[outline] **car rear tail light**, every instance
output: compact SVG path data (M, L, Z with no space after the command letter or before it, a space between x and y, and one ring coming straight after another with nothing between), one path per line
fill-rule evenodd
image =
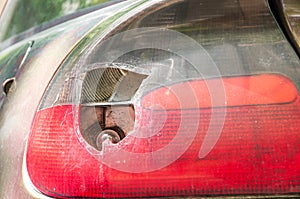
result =
M153 136L147 138L137 137L132 134L127 135L121 142L108 146L107 151L102 151L115 157L106 157L100 161L97 156L89 153L78 138L74 128L73 105L56 106L38 111L35 118L29 139L26 159L28 172L34 186L45 194L54 197L139 197L217 195L239 194L280 193L299 192L300 175L299 177L300 163L299 145L300 137L300 104L298 92L291 81L281 75L269 74L252 76L236 77L228 77L220 79L224 84L227 106L220 104L213 106L209 103L211 98L206 85L211 83L217 79L187 81L159 88L154 90L143 96L141 107L136 107L136 111L139 116L136 120L136 129ZM185 152L176 160L165 167L156 170L143 172L139 171L140 166L147 163L150 169L152 164L160 164L160 160L168 157L155 157L157 150L167 150L166 146L171 144L173 150L180 149L183 144L175 141L181 125L182 115L200 118L195 137ZM226 111L226 117L221 134L212 150L205 157L200 157L200 152L205 140L211 122L218 124L218 117L211 118L212 111L221 112ZM197 107L187 102L183 108L179 103L176 94L177 90L186 91L185 96L189 96L191 90L199 102ZM128 168L128 172L112 168L105 162L110 160L119 160L118 164L133 167ZM161 124L162 114L165 119L158 132L152 132L151 124ZM187 127L193 128L194 123L182 124L186 128L186 133L192 134ZM130 152L132 156L127 156L121 151ZM175 151L168 151L168 155L172 156ZM128 164L124 161L133 161L135 164ZM128 160L129 157L138 159ZM149 157L140 159L137 157Z
M140 4L136 11L128 12L118 21L109 25L111 21L104 23L107 29L99 25L71 52L50 83L34 119L28 140L24 163L24 173L36 191L48 196L58 198L113 198L195 196L271 195L300 193L300 131L299 64L271 17L264 2L257 1L249 3L228 0L221 3L216 0L207 1L187 0L185 1L151 1ZM150 26L158 26L161 28L144 28Z

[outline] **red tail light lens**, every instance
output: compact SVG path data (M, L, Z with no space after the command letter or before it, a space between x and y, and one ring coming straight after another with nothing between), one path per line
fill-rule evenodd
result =
M250 2L230 0L222 1L215 0L205 1L194 0L172 1L154 1L129 1L132 6L99 24L84 37L68 56L55 75L46 92L34 119L28 142L25 160L26 173L35 189L48 196L59 198L113 198L194 196L291 194L300 192L300 136L299 61L278 28L264 0Z
M207 195L296 193L300 191L300 101L298 92L293 83L284 76L272 74L250 76L226 77L218 79L196 80L181 82L152 90L141 98L141 104L135 104L136 118L134 132L139 130L141 134L152 135L147 138L130 133L119 143L109 146L100 153L102 158L96 154L91 154L78 136L74 124L74 106L70 104L51 107L37 112L29 139L26 158L26 163L29 176L34 186L43 193L50 196L59 198L72 197L97 197L102 198L129 197L188 196ZM188 147L179 158L165 166L143 171L138 168L144 165L150 166L159 164L185 145L190 140ZM226 96L226 101L221 100L211 104L211 89L207 89L207 85L213 86L215 81L221 81L225 87L214 90L223 89ZM216 137L207 134L219 129L219 125L223 125L216 143L208 153L204 156L200 154L201 149ZM179 104L177 91L182 91L186 103ZM183 116L187 118L200 118L195 128L194 120L182 120ZM169 150L162 157L158 157L156 151ZM190 96L195 96L197 103L188 103ZM147 128L154 124L160 124L158 129ZM111 165L122 164L123 171ZM194 137L188 138L194 129L196 130ZM173 148L166 148L171 143ZM109 162L117 159L119 162ZM110 154L108 158L104 153ZM127 152L132 155L127 157ZM225 112L226 118L222 118ZM177 140L180 135L181 141ZM162 124L162 114L164 119Z
M222 83L224 86L224 91L227 97L225 103L223 99L215 100L213 104L209 96L211 96L209 86L207 85L216 86L220 83L220 79L213 79L204 81L202 80L188 82L174 85L156 90L145 96L143 102L145 107L150 108L154 104L158 104L166 109L195 108L192 104L186 103L184 107L178 102L176 93L169 92L173 90L182 92L186 92L186 84L190 86L194 92L197 99L199 108L217 107L226 106L258 105L286 103L294 101L297 97L297 90L290 85L292 84L289 80L277 75L270 75L266 74L264 75L223 78Z

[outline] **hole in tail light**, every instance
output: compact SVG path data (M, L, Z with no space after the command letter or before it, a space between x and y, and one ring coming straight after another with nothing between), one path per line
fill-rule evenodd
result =
M221 2L217 0L204 1L194 0L172 1L146 1L124 15L115 21L113 17L96 27L75 47L62 64L46 91L34 119L28 140L25 158L26 173L35 189L46 195L57 198L116 198L192 196L293 194L300 192L300 136L299 61L281 34L264 1L242 1L228 0Z
M300 176L300 155L299 151L300 129L300 102L297 90L289 79L279 74L262 74L253 76L225 77L218 79L192 80L173 84L151 90L141 98L141 103L135 105L135 112L139 112L139 116L135 118L135 125L132 131L138 130L150 136L146 137L138 136L130 133L122 139L114 140L113 136L119 135L116 130L105 130L114 144L108 144L104 150L100 151L93 147L94 154L89 152L76 135L74 127L73 105L61 105L44 109L37 112L29 139L26 159L28 172L34 186L44 194L54 197L103 197L107 198L124 197L194 196L201 195L254 194L263 193L267 194L278 193L299 192ZM140 155L147 154L154 154L172 142L174 150L182 147L180 142L173 142L178 135L183 114L191 118L200 113L196 134L192 142L187 149L179 158L162 168L142 172L128 172L112 168L106 161L119 160L116 164L122 164L126 167L126 152ZM211 118L212 110L219 112L225 111L226 115L221 134L216 144L207 155L201 156L200 152L206 143L205 139L213 137L207 135L209 126L218 124L218 117ZM206 85L213 85L215 81L223 81L226 98L226 107L222 104L211 104L211 96ZM191 91L196 96L197 104L189 103L179 104L177 91L183 92L185 96L189 96ZM135 168L128 171L136 169L146 161L150 168L152 164L159 164L159 158L146 156L150 159L133 159ZM102 154L107 153L115 157L98 156L97 151ZM152 125L161 125L158 129L148 127ZM90 136L91 140L98 141L97 136ZM190 123L183 126L189 131L188 127L194 125ZM164 115L164 122L161 124L161 115ZM99 109L99 105L95 105L94 109ZM175 151L168 151L170 156Z
M133 129L135 117L134 111L134 107L131 101L142 82L147 76L147 75L118 68L100 68L102 67L88 71L85 76L82 85L82 91L80 101L82 105L79 107L80 111L80 123L80 131L83 137L88 143L90 145L97 149L101 150L102 146L103 138L110 140L112 143L116 143L120 141ZM115 62L114 67L118 66Z

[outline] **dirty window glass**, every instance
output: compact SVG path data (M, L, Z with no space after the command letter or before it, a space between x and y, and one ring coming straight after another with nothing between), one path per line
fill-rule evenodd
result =
M64 16L72 14L79 10L83 9L103 3L110 1L108 0L46 0L38 1L34 0L18 0L14 1L8 1L8 3L5 11L3 14L0 25L1 30L0 35L0 41L25 31L31 28L39 25L44 24L50 21Z

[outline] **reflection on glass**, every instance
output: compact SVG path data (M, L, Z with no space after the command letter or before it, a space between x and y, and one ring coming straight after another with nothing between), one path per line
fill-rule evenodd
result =
M10 37L27 30L31 28L42 24L66 15L74 13L79 10L86 8L103 3L110 0L54 0L56 1L50 0L37 1L35 0L20 0L9 4L8 4L10 12L6 15L4 20L6 24L6 27L1 27L2 36L0 33L0 40L4 40Z

